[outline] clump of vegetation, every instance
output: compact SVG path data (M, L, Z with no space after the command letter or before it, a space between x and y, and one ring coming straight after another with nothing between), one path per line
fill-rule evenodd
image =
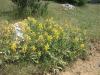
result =
M47 2L43 2L42 0L10 0L17 6L18 16L22 16L23 17L24 16L25 17L33 15L38 16L44 15L45 14L46 16L48 4Z
M3 23L2 25L0 31L1 29L0 36L0 52L4 53L3 56L3 61L10 62L30 62L34 64L35 65L37 65L40 70L45 71L49 71L53 69L60 69L60 70L64 68L64 66L68 64L68 62L72 61L80 56L82 56L86 51L86 42L87 44L86 37L86 31L82 30L76 26L72 26L71 24L67 22L64 26L58 25L54 20L53 22L53 18L47 19L42 23L34 19L35 18L27 17L29 18L17 23L19 25L22 30L23 34L23 41L19 39L21 38L17 36L15 36L15 29L13 25L8 23L6 23L4 24L8 26L3 26Z
M76 5L81 6L87 3L89 0L54 0L62 3L70 3Z

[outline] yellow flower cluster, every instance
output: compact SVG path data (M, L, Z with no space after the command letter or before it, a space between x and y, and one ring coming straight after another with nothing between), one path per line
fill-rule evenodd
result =
M63 29L60 25L56 24L53 20L53 18L48 19L43 23L41 23L34 19L35 18L28 17L28 19L26 19L20 22L19 23L20 28L22 29L24 40L22 44L20 42L20 48L18 44L18 46L14 43L13 45L12 43L11 50L12 48L15 52L17 47L21 49L23 51L20 51L24 53L30 50L34 52L34 51L41 50L48 51L50 48L51 43L54 41L58 40L63 34Z
M13 44L12 42L11 48L13 52L16 52L16 48L17 48L16 42L14 42Z
M51 62L53 62L49 64L50 66L50 67L46 64L46 67L44 69L48 67L49 69L50 69L53 64L55 64L55 61L57 64L66 65L67 65L69 61L73 61L75 59L80 56L84 56L85 50L86 52L87 43L85 35L86 35L86 30L83 30L78 27L79 26L71 25L71 24L67 22L67 24L61 25L58 24L53 21L53 18L48 19L44 21L40 22L39 21L34 19L35 18L28 17L28 18L21 21L12 25L7 22L5 23L7 24L0 25L0 52L5 52L4 56L3 56L6 61L8 60L15 61L20 61L31 62L41 66L44 66L45 62L46 63ZM19 36L17 36L16 33L19 32L22 32L17 35ZM59 65L57 66L58 65L54 65L54 67L59 67ZM43 61L39 60L42 58ZM20 38L19 34L22 36ZM39 63L44 63L44 64L40 65L42 64ZM68 59L70 60L66 60L66 58Z
M74 42L74 44L71 44L71 45L76 47L80 47L80 49L81 49L85 48L85 44L83 40L84 40L84 36L82 35L86 35L86 31L83 31L82 33L81 29L75 26L67 25L69 24L65 25L66 27L59 25L53 21L53 18L48 19L42 23L39 22L33 18L29 17L28 18L22 21L18 22L19 26L22 30L23 36L23 41L20 41L19 43L19 39L18 37L16 41L14 38L15 38L15 35L11 36L12 32L14 35L13 31L14 33L14 27L13 29L10 24L10 27L8 24L8 27L3 28L3 29L0 34L4 34L2 35L4 36L8 39L10 39L10 42L7 43L6 41L7 44L11 42L13 43L9 45L11 46L10 47L13 52L16 52L17 50L15 49L21 49L19 50L17 51L21 52L25 53L29 51L35 52L33 51L48 51L52 49L49 47L54 47L52 46L55 41L57 42L57 41L61 39L66 40L62 42L65 43L65 42L68 43L70 39L71 42L69 43ZM6 38L1 37L4 39ZM68 45L70 46L69 44Z
M86 46L83 44L81 44L80 47L83 48Z
M35 52L36 48L33 44L32 49L33 52L34 50Z
M47 51L49 48L49 44L48 43L44 46L44 50Z

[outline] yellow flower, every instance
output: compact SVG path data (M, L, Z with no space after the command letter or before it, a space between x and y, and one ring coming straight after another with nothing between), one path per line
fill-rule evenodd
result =
M27 45L24 45L22 49L23 52L25 53L27 49Z
M52 36L50 35L48 35L47 38L48 41L51 41L52 40Z
M43 33L45 34L43 35L48 36L48 33L46 32Z
M28 17L28 20L32 19L30 18L32 17Z
M47 43L44 47L44 48L46 52L49 48L49 44Z
M78 36L77 38L76 36L74 40L76 41L74 42L76 42L80 41L79 40Z
M58 32L56 28L54 28L53 27L52 32L57 33Z
M83 44L81 44L80 47L83 48L86 46Z
M31 37L28 35L26 35L25 38L27 41L31 40Z
M62 27L60 27L59 25L59 29L62 33L63 31Z
M35 51L36 49L36 47L34 46L32 46L32 51Z
M36 36L36 33L34 32L30 33L34 36Z
M59 35L54 35L53 37L56 39L60 38L59 37Z
M49 22L53 21L53 17L49 17L51 18L47 18L46 21Z
M12 52L16 52L16 50L17 46L15 42L13 44L12 42L11 49L14 51Z
M38 27L39 29L43 29L43 25L40 23Z
M38 40L43 41L44 39L43 35L40 35L38 39Z
M54 37L56 39L58 39L60 34L60 32L56 29L55 28L52 30L54 34L53 38Z
M37 20L33 19L35 18L28 17L28 20L34 22L32 23L36 24Z
M51 25L47 28L52 29L52 25Z

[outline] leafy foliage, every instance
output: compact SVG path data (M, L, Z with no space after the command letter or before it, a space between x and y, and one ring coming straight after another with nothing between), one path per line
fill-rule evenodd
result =
M68 62L72 61L78 57L83 55L86 51L86 31L82 30L76 26L73 26L69 23L68 22L64 25L63 26L59 25L54 21L53 22L53 18L47 19L42 23L41 23L33 18L29 17L26 19L20 22L18 22L18 24L22 30L24 39L23 41L19 39L21 38L17 36L15 38L15 29L12 24L6 23L7 27L6 26L1 28L2 30L2 32L0 32L1 36L0 37L0 51L4 53L4 61L11 62L24 62L22 61L30 62L36 64L39 68L39 69L43 71L47 71L55 69L60 69L64 68L64 66L68 64Z

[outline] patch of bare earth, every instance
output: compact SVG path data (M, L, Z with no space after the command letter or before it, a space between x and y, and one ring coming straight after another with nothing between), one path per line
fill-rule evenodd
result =
M75 62L71 68L67 68L65 72L62 72L58 75L100 75L100 41L91 41L90 48L89 59L84 61L80 59L79 59Z

